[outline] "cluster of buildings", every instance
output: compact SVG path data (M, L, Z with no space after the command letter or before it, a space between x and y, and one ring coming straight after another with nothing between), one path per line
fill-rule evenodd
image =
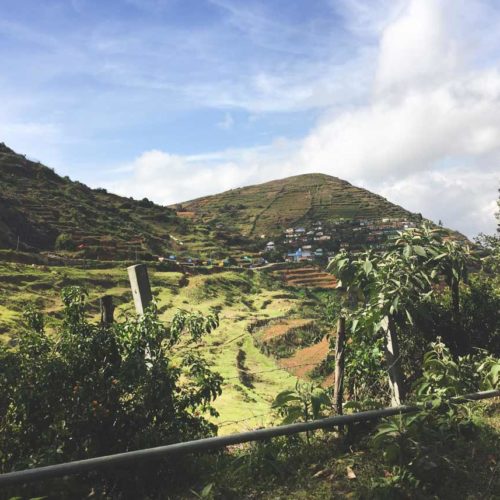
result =
M388 241L397 238L398 233L410 228L416 227L416 223L410 220L384 218L380 220L345 220L341 219L333 222L325 223L318 221L314 222L308 226L300 226L287 228L279 239L267 242L264 252L282 251L286 260L291 262L321 260L332 256L341 249L356 251L367 247L376 248L382 248Z

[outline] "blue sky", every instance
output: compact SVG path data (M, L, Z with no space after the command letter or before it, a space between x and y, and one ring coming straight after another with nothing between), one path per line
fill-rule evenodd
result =
M386 196L393 201L473 236L480 231L493 232L496 191L499 185L500 135L500 10L497 2L456 0L105 0L0 0L0 141L55 168L60 174L124 194L170 203L243 185L306 172L322 172L337 176Z

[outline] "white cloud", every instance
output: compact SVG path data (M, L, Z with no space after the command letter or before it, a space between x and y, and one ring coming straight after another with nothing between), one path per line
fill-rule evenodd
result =
M158 150L146 151L130 163L109 171L122 173L129 172L128 176L120 175L120 181L108 180L104 182L105 187L119 194L140 198L147 197L163 204L170 204L247 185L290 175L296 171L290 159L295 157L297 143L285 140L278 140L267 146L244 149L236 149L198 155L174 155Z
M409 87L428 86L435 82L451 77L459 64L458 55L458 44L449 31L449 26L446 22L453 6L448 0L420 0L410 2L406 11L394 22L384 30L380 42L380 53L376 81L376 88L378 92L389 91L394 92L396 87L404 91Z
M442 220L445 226L455 228L470 236L475 236L482 230L492 233L494 229L494 214L497 208L496 201L499 175L493 171L484 172L480 169L460 168L447 169L447 172L430 171L409 176L389 184L382 185L379 189L380 194L412 211L421 212L423 216L436 221Z
M486 63L481 57L482 44L476 41L485 25L492 24L492 12L462 1L412 0L395 18L384 24L376 11L370 19L369 3L358 1L350 2L351 13L361 9L364 21L371 33L380 28L376 68L369 64L360 81L370 80L371 97L357 105L350 104L327 111L306 137L298 143L216 153L196 158L173 156L158 151L146 153L131 164L132 176L117 187L123 192L147 195L164 202L180 201L234 187L299 173L317 171L335 175L384 195L393 201L472 236L480 231L491 232L494 228L494 204L500 179L498 164L500 160L500 68L493 62ZM296 88L294 79L261 74L253 81L260 97L256 109L268 100L278 102L314 102L326 104L325 96L333 88L347 88L353 74L348 69L359 71L364 55L359 60L336 67L336 79L323 89L304 80ZM475 57L465 47L469 44L478 50ZM467 23L468 13L475 21L475 30ZM358 54L371 54L372 48L368 46ZM224 99L232 103L229 93ZM355 30L363 31L358 22Z

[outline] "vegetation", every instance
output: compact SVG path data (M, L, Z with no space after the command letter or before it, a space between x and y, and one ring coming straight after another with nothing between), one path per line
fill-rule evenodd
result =
M44 332L43 316L32 309L26 312L26 329L21 333L16 351L3 348L0 352L0 461L2 473L11 470L115 453L214 435L217 428L202 415L218 416L211 403L221 392L222 377L210 370L206 361L194 349L202 337L217 327L218 319L213 315L206 316L179 311L168 326L159 321L157 311L152 307L144 316L109 326L89 323L85 318L84 309L86 294L81 288L71 287L63 291L64 320L56 342ZM89 479L88 488L101 496L120 496L124 494L153 495L159 478L166 474L181 474L180 464L164 462L153 469L140 465Z
M246 445L223 452L134 466L12 490L12 494L68 497L143 498L346 498L492 498L499 489L498 476L500 423L497 402L459 404L451 398L466 392L498 387L500 368L500 295L498 237L481 236L473 250L443 238L440 231L426 226L402 232L391 248L354 254L339 252L331 267L336 278L314 268L264 270L175 268L158 262L150 266L155 305L140 319L133 314L124 261L102 264L96 257L147 258L170 251L210 255L231 265L243 250L259 251L262 235L280 234L285 227L323 219L409 215L403 209L340 180L315 174L240 189L186 203L175 210L157 206L149 200L136 201L89 189L20 156L1 145L0 158L0 247L12 249L0 254L19 263L0 262L0 467L5 471L152 446L272 424L296 422L325 417L339 409L332 390L335 356L337 320L346 327L344 413L406 402L420 405L417 413L335 431L294 436ZM15 246L25 250L56 249L64 256L91 258L79 267L46 267L42 256L14 251ZM109 327L98 323L98 298L105 293L114 295L118 321ZM51 207L61 206L61 217ZM89 294L76 285L87 285Z
M226 230L250 237L258 237L262 234L271 237L281 235L287 227L306 224L311 221L333 220L358 218L407 217L412 216L409 212L379 196L337 178L321 174L307 174L269 182L263 184L230 190L213 196L204 197L181 204L182 209L192 212L198 220L218 225Z
M71 257L92 259L119 260L151 257L155 255L168 255L174 251L183 251L184 247L169 236L189 232L196 241L211 240L187 220L177 217L173 209L157 205L146 199L139 201L111 194L102 189L93 190L81 183L60 177L52 170L13 151L0 143L0 247L32 252L62 250L71 251Z

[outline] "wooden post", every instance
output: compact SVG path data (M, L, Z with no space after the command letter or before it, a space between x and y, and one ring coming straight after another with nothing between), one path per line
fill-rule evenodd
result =
M335 368L334 391L334 406L337 414L342 415L343 411L342 405L343 403L343 382L344 376L345 354L345 317L339 317L337 325L337 330L335 352Z
M113 315L114 312L113 297L109 295L104 296L100 298L101 319L101 323L108 326L112 324L114 320Z
M385 349L385 353L391 393L392 406L400 406L405 396L404 380L401 365L399 346L395 322L390 315L386 332Z
M148 274L146 264L137 264L127 268L129 279L131 286L135 306L137 314L142 315L151 302L152 300L152 296Z

